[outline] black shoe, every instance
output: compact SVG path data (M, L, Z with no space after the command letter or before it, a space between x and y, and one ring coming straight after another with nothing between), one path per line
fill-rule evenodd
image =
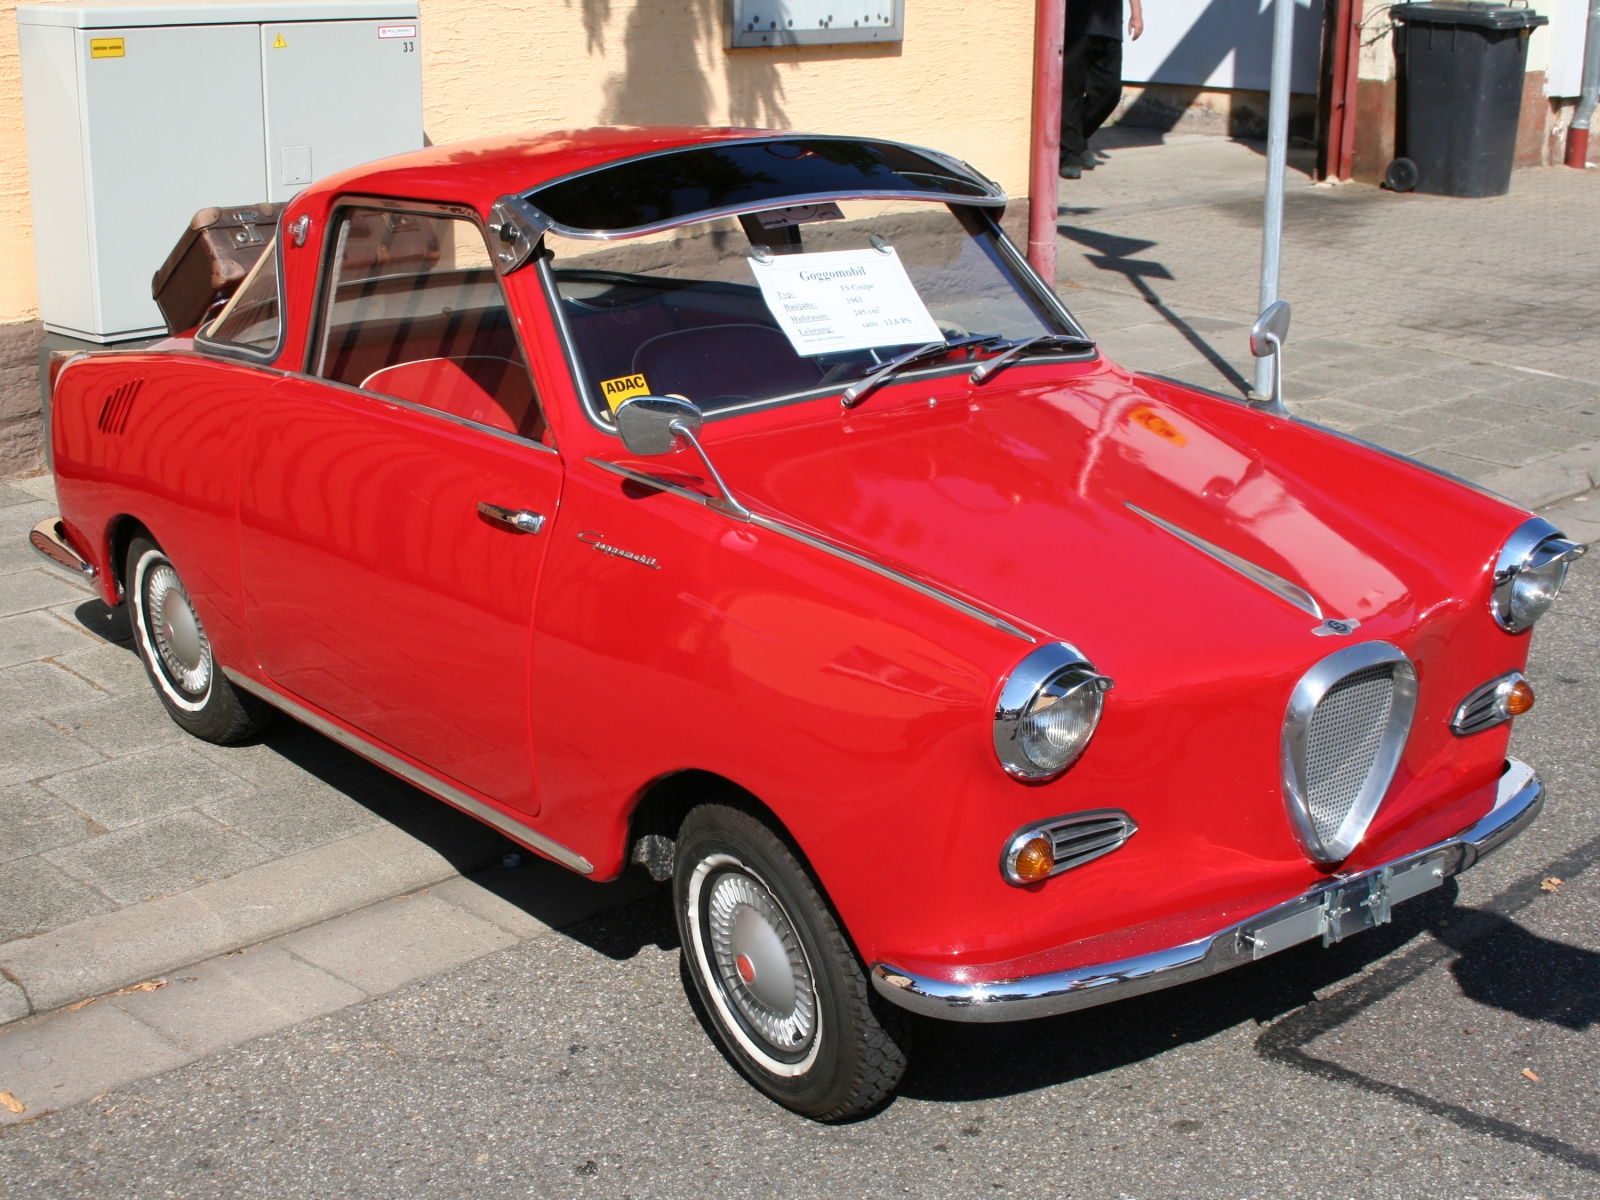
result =
M1075 155L1072 159L1061 162L1059 169L1059 176L1064 179L1080 179L1082 175L1082 167Z
M1094 151L1086 149L1077 156L1083 168L1087 170L1092 170L1099 165L1099 160L1096 156Z

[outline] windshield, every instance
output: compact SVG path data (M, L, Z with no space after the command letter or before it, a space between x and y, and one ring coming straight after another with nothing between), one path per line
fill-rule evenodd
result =
M842 389L900 354L933 341L985 336L1008 342L1054 333L1079 333L1068 316L1015 268L1011 253L984 217L964 207L877 200L816 204L720 218L634 239L605 243L545 234L548 261L579 380L592 414L605 423L623 399L644 394L681 396L711 416Z

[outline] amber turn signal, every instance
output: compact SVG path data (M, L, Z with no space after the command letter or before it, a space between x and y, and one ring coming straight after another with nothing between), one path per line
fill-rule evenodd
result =
M1521 715L1532 709L1535 703L1535 697L1532 687L1524 680L1519 680L1512 685L1505 699L1505 708L1508 715L1513 717Z
M1036 834L1029 838L1016 850L1012 865L1012 872L1018 881L1024 883L1036 882L1047 878L1055 865L1052 841L1043 834Z

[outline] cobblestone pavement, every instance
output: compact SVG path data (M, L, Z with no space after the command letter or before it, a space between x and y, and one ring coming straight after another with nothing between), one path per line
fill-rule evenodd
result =
M125 607L113 612L69 575L44 562L27 544L28 529L55 511L49 477L0 482L0 970L27 938L168 896L382 828L399 827L459 867L474 868L514 848L497 833L418 792L304 727L284 718L252 745L220 748L187 736L166 716L133 650ZM20 1015L14 985L0 978L0 1023Z
M1292 302L1295 318L1285 355L1285 399L1297 414L1418 458L1537 506L1600 483L1600 173L1547 167L1516 172L1509 196L1476 200L1396 194L1358 184L1314 188L1303 171L1292 171L1286 202L1281 297ZM1111 161L1080 180L1062 182L1057 271L1063 296L1112 357L1125 366L1240 396L1255 379L1246 341L1259 287L1263 161L1256 146L1214 137L1184 136L1141 146L1139 133L1108 130Z

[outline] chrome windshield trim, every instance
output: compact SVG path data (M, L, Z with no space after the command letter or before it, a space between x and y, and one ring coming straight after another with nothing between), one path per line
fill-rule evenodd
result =
M529 201L528 208L546 223L548 231L572 240L618 241L631 239L703 222L779 208L833 202L892 200L930 203L943 206L1002 207L1008 202L1005 198L961 197L936 193L886 190L873 192L855 191L836 191L793 194L755 203L748 202L705 209L679 217L623 230L593 230L570 227L555 221Z
M955 982L922 976L880 960L871 971L872 983L881 996L901 1007L933 1018L978 1023L1024 1020L1075 1011L1190 982L1240 966L1283 947L1274 946L1258 953L1246 933L1314 909L1330 894L1362 887L1375 878L1389 879L1435 858L1441 880L1468 870L1487 855L1525 830L1538 817L1544 798L1542 784L1530 766L1509 758L1497 788L1496 804L1488 815L1448 840L1355 874L1334 878L1289 901L1222 928L1211 935L1130 958L1037 975L982 982Z
M1038 640L1011 622L908 574L886 566L863 554L759 513L751 512L749 523L847 561L938 601L988 625L1032 644ZM712 509L712 498L662 479L590 456L586 461L602 469L652 488L678 495Z
M944 152L906 142L844 135L827 135L792 132L762 136L689 142L657 150L617 158L543 181L517 194L561 236L586 240L622 240L711 219L802 204L873 199L925 201L946 204L1002 208L1010 202L1003 188L964 162ZM982 195L967 197L922 191L852 190L793 194L762 201L701 210L693 214L621 230L595 230L577 229L554 222L532 200L537 193L615 167L698 150L798 141L876 142L893 145L942 162L984 191Z
M418 788L498 829L509 837L581 874L591 875L595 868L586 858L509 815L465 793L356 734L329 721L276 691L230 668L224 667L224 673L231 682Z
M1315 598L1306 590L1284 578L1143 509L1131 502L1125 501L1126 507L1176 537L1255 582L1267 590L1310 615L1320 622L1324 620L1324 614Z

